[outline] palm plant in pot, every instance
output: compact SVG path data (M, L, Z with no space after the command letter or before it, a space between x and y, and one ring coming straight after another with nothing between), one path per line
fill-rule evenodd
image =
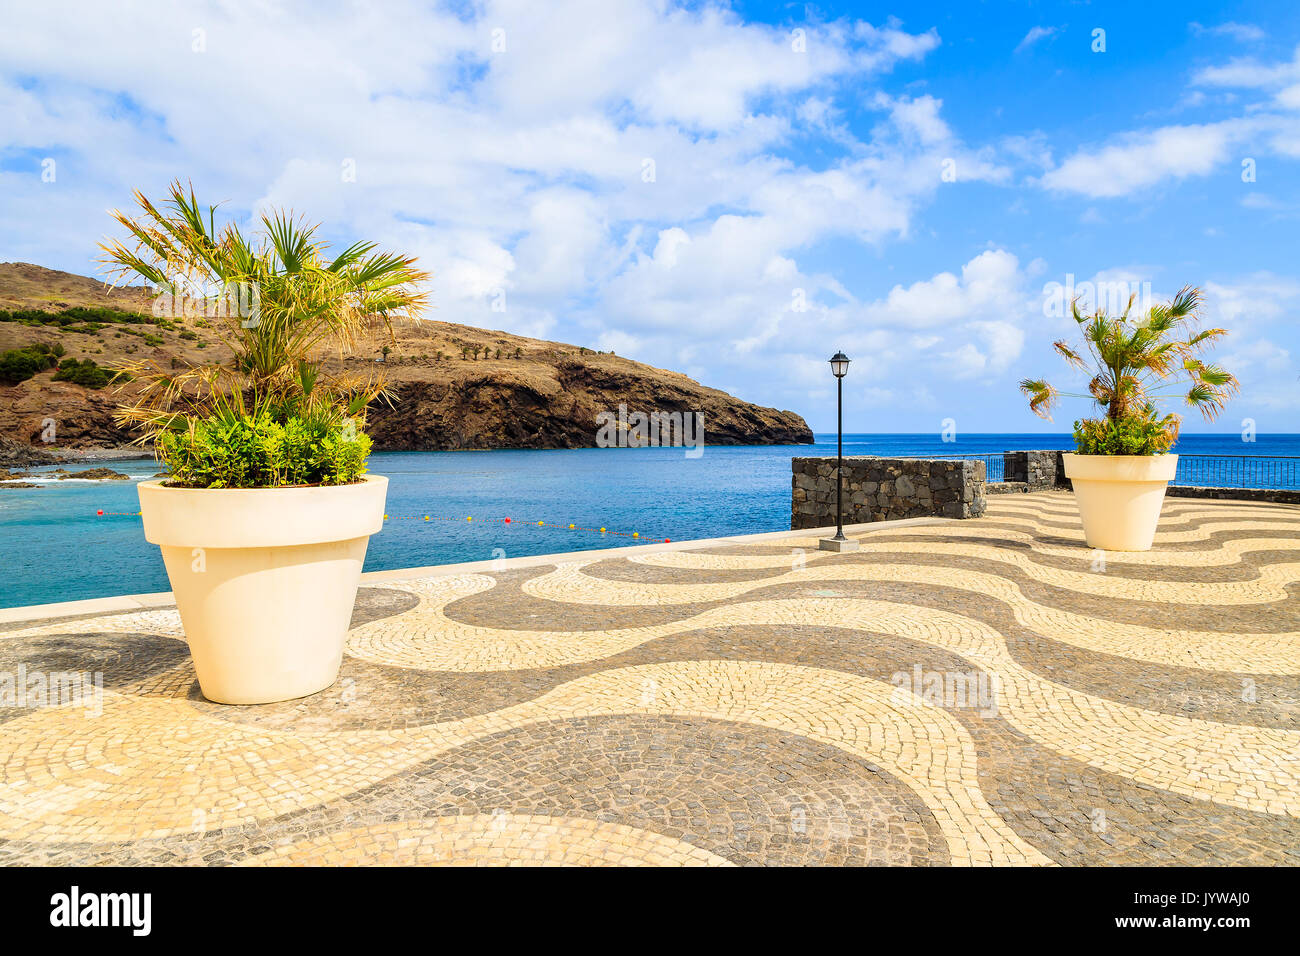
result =
M1213 421L1239 385L1233 374L1198 357L1204 349L1227 333L1219 328L1195 330L1201 298L1197 289L1185 288L1170 301L1133 314L1134 295L1122 313L1116 317L1099 310L1088 316L1081 313L1076 299L1071 313L1083 336L1082 348L1058 340L1053 347L1072 367L1093 372L1085 394L1062 393L1043 380L1023 380L1020 386L1035 413L1050 420L1050 413L1062 396L1086 398L1105 412L1104 417L1075 421L1074 431L1077 453L1063 455L1066 475L1071 478L1088 546L1107 550L1146 551L1152 544L1167 483L1175 477L1178 455L1169 453L1178 436L1182 418L1174 412L1161 413L1160 404L1177 395L1185 405L1199 410L1207 421Z
M145 534L162 552L203 694L218 703L249 704L291 699L318 692L336 681L369 536L381 530L388 479L365 473L371 442L364 430L367 404L390 395L382 379L324 372L321 360L335 347L342 353L372 328L390 332L393 319L417 317L425 302L424 279L413 259L376 251L374 243L357 242L331 257L314 229L282 212L265 213L255 238L247 239L233 222L217 227L215 206L204 208L177 182L159 206L137 193L140 213L112 213L131 238L103 242L104 260L116 280L139 277L167 292L159 301L188 299L227 349L225 358L177 371L147 359L128 366L130 399L117 409L118 422L140 429L140 443L151 443L170 477L138 485Z

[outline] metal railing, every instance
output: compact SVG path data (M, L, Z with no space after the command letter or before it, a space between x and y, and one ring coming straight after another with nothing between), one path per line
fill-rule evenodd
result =
M1188 454L1180 454L1173 485L1208 487L1270 489L1300 489L1300 457L1288 456L1231 456Z

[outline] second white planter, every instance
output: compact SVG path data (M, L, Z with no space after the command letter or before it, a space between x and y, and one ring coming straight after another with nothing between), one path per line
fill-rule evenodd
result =
M368 476L355 484L323 487L242 489L169 489L159 480L143 482L138 487L146 539L160 546L202 692L211 701L233 704L258 704L303 697L329 687L337 677L369 537L382 528L387 485L385 477Z
M1063 456L1066 475L1071 481L1088 546L1104 550L1123 551L1147 551L1152 545L1167 485L1175 476L1178 458L1176 454L1131 456L1081 455L1066 452Z

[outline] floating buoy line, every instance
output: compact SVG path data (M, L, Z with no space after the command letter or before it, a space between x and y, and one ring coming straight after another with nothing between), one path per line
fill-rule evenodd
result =
M610 530L605 527L591 528L571 523L548 522L543 520L533 521L529 520L521 523L539 527L603 534L670 543L671 538L649 538L636 531L631 532ZM465 516L464 518L426 515L394 515L384 514L384 520L407 520L471 522L475 520L473 516ZM510 525L520 523L509 517L481 519L481 522Z
M560 530L566 530L624 537L655 542L671 543L671 538L646 537L636 530L631 532L610 530L605 527L591 528L571 523L548 522L543 520L519 522L509 517L480 519L480 524L521 524ZM428 515L396 515L384 514L384 521L407 520L430 522L458 522L471 523L475 520L473 516L455 517ZM107 512L101 509L96 512L96 516L140 516L143 512Z

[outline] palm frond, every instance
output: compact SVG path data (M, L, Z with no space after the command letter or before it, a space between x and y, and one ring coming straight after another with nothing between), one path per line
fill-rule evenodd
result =
M1227 333L1221 329L1208 329L1183 336L1182 326L1197 315L1201 305L1201 291L1187 285L1169 302L1152 305L1141 316L1133 316L1136 294L1130 295L1120 315L1108 315L1102 308L1087 316L1081 311L1078 298L1071 301L1071 314L1083 335L1082 349L1058 340L1052 347L1072 367L1085 369L1092 365L1094 373L1087 386L1088 397L1112 420L1135 414L1155 420L1154 400L1164 393L1181 377L1187 400L1210 418L1218 414L1228 398L1236 393L1239 383L1227 370L1200 362L1192 355ZM1061 394L1041 380L1024 380L1019 388L1030 400L1030 409L1041 416L1061 398ZM1161 426L1177 430L1176 418L1165 417Z
M161 205L136 192L137 213L134 217L116 210L111 216L125 230L127 239L106 239L101 245L104 264L116 278L139 276L159 287L179 283L190 293L216 301L238 287L256 292L257 315L251 317L238 310L221 310L210 324L213 335L232 353L226 362L173 372L146 360L121 368L132 376L130 399L118 411L119 422L143 429L144 439L175 427L187 415L302 412L322 421L334 416L363 417L366 403L394 398L383 381L333 380L322 374L318 362L324 349L346 350L356 344L375 318L391 334L391 321L418 317L426 302L428 274L420 270L413 258L381 251L370 241L356 241L330 260L325 243L314 236L317 229L281 210L262 214L260 234L250 241L233 222L218 226L218 206L201 206L193 189L175 181Z

